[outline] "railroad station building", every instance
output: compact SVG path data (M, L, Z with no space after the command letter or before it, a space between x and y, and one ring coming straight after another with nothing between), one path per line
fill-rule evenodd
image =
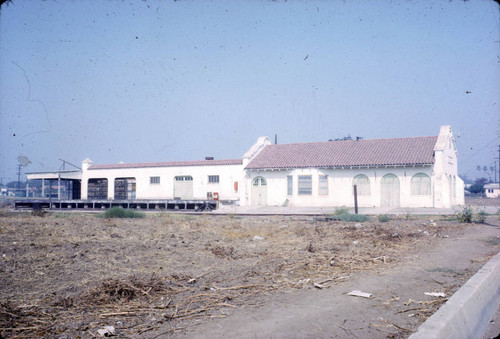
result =
M75 171L28 173L27 180L48 180L67 181L75 190L69 195L72 199L125 201L156 200L197 200L218 199L223 203L243 205L312 206L353 206L355 191L359 207L427 207L446 208L464 204L464 184L457 174L457 153L451 127L442 126L437 136L366 140L362 139L286 144L272 144L269 137L261 137L241 158L224 160L209 158L193 161L116 164L95 164L89 159L83 160L81 169Z

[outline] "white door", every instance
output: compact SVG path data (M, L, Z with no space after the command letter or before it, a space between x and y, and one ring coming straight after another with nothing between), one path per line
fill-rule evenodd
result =
M400 187L399 180L396 175L390 174L386 174L381 181L381 206L386 207L400 207Z
M252 182L252 188L251 192L252 198L252 205L263 206L267 205L267 183L264 177L256 177Z
M186 200L193 199L193 180L192 176L176 176L174 179L174 198L179 198L183 200Z

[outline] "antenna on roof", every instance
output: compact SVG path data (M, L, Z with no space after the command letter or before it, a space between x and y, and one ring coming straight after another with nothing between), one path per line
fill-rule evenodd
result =
M20 155L20 156L17 157L18 163L19 161L19 166L25 167L31 163L31 162L28 158L28 157Z
M61 170L65 170L65 164L71 165L72 166L76 168L81 170L81 168L69 162L62 159L60 159L58 160L62 161L62 166L61 164L60 170L63 169Z

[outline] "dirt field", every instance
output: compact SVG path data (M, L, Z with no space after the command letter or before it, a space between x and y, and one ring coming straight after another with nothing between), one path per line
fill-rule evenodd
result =
M72 213L52 213L42 217L24 213L0 212L0 336L7 338L45 337L60 338L97 338L106 325L112 325L117 336L122 338L159 337L185 333L194 323L207 322L226 317L233 309L265 304L270 296L287 290L316 288L323 289L347 280L355 273L383 270L416 253L422 253L438 245L441 241L456 237L472 226L458 223L450 218L405 216L382 223L374 216L371 221L361 223L318 220L312 217L280 217L196 216L173 214L149 214L143 219L105 219L94 214ZM425 306L425 310L418 314L418 321L422 322L446 299L442 299ZM448 286L447 294L453 293L474 271L464 272L456 278L459 283Z
M494 198L476 197L466 196L465 199L465 203L466 205L477 206L494 206L498 207L499 210L500 208L500 198Z

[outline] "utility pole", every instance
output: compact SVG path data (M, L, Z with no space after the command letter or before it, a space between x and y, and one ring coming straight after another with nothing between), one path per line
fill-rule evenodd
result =
M498 182L497 181L497 162L495 159L494 164L494 183Z
M20 187L20 181L21 169L21 165L18 165L18 174L17 172L18 176L17 189L17 191L19 191Z
M499 178L499 184L500 182L500 145L499 146L498 145L499 149L498 148L499 155L497 159L499 161L498 172L499 170L498 174L499 172L499 176L498 180ZM495 176L496 178L496 174L495 172ZM495 164L496 166L496 163Z

